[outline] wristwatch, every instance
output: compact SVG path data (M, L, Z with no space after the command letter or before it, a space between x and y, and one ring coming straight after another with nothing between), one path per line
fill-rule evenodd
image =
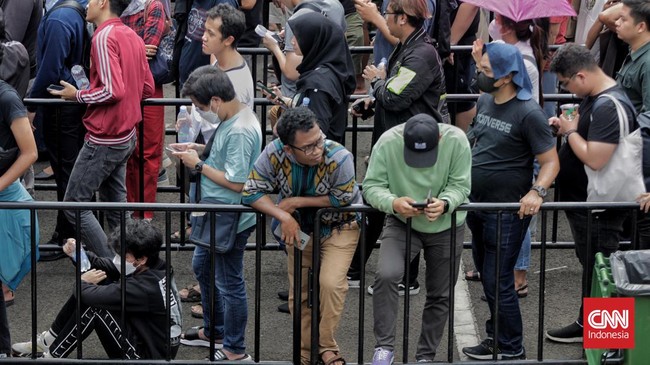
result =
M444 214L448 213L450 204L448 200L444 199L441 199L443 203L443 214Z
M202 172L204 164L204 161L200 161L195 165L194 170L195 172L200 173Z
M541 186L537 185L533 185L530 190L532 190L536 191L539 196L539 197L543 198L547 196L547 190Z

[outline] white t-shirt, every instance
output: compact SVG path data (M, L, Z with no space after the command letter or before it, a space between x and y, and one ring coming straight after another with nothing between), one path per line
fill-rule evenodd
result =
M251 72L245 60L242 65L225 71L234 86L236 97L240 102L249 106L254 112L254 84ZM217 126L207 122L200 117L194 105L192 105L192 111L191 115L194 120L201 121L201 130L206 142L209 140ZM218 61L213 64L213 66L218 67Z

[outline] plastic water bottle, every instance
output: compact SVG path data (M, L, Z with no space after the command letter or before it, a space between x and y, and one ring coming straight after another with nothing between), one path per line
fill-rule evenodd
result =
M302 102L302 106L307 107L309 107L310 102L310 98L308 97L304 97Z
M179 113L177 117L177 124L179 125L178 134L178 143L184 143L193 142L194 132L192 129L192 124L191 117L188 112L186 106L181 106Z
M381 70L379 71L384 71L386 67L387 63L387 59L384 57L382 57L379 64L377 65L377 69ZM371 85L368 91L369 94L371 99L374 101L375 99L374 94L374 90Z
M90 83L88 79L82 66L78 65L74 65L71 70L72 75L79 90L85 90L89 88L90 84Z
M85 272L89 270L90 270L91 266L90 262L85 250L82 245L82 247L80 247L80 258L79 263L81 272ZM73 259L74 262L78 262L76 254L76 246L75 249ZM76 244L75 240L71 239L72 242Z
M387 59L384 57L382 57L379 64L378 63L377 68L381 70L385 69L385 68L387 64Z

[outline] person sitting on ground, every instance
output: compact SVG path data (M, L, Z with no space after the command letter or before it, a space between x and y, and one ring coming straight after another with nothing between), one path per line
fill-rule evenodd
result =
M167 352L167 335L176 331L179 335L182 320L173 270L170 266L171 285L169 298L167 298L166 262L159 257L163 236L155 227L141 220L127 221L124 238L120 234L120 228L113 231L108 242L116 254L112 259L100 257L89 251L87 253L91 269L81 274L81 312L82 340L95 331L110 359L121 359L123 353L126 359L165 359ZM76 307L78 299L74 293L63 305L49 329L37 335L37 343L33 346L31 341L13 344L12 349L14 356L29 357L34 350L39 357L64 358L70 355L80 341L77 337ZM74 239L68 239L62 250L73 259L76 253L76 243ZM123 319L121 309L121 294L122 276L125 276L125 310ZM122 238L124 242L125 266L121 266ZM167 312L168 304L172 318L168 323ZM125 328L121 328L124 319Z

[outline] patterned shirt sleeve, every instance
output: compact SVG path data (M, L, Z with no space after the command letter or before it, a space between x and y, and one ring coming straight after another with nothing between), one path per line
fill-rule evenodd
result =
M244 187L242 197L242 203L246 205L250 205L261 198L265 195L273 193L275 191L278 184L276 172L274 168L274 162L278 164L277 155L273 152L275 143L269 143L256 161L252 170L249 175Z

